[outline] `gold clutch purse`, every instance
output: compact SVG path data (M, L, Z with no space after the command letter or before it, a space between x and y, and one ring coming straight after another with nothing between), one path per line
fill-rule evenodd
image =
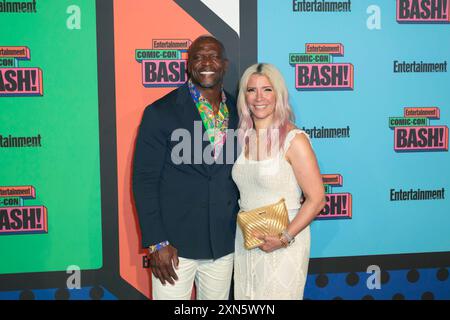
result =
M287 228L289 222L288 213L284 198L277 203L248 211L238 212L237 221L242 231L244 238L244 244L246 249L252 249L264 243L263 241L255 237L254 232L263 235L277 235Z

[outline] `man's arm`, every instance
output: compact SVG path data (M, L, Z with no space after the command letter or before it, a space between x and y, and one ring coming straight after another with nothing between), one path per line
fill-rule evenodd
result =
M145 109L139 129L135 147L133 171L133 190L142 238L142 247L145 248L168 239L161 219L159 203L159 182L165 159L167 143L167 138L163 125L163 120L157 107L151 105Z
M161 174L165 160L167 144L167 137L164 126L164 118L160 113L159 108L152 105L145 109L137 137L134 159L133 174L133 191L136 205L142 237L142 247L146 248L168 240L168 236L162 223L159 204L159 183ZM150 254L150 260L152 272L164 285L167 282L174 284L174 280L178 279L173 267L177 268L178 264L178 257L177 250L169 244Z

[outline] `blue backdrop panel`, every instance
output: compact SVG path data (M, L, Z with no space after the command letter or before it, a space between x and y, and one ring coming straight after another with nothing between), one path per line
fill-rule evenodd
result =
M352 196L352 218L314 221L312 229L312 258L369 255L450 251L450 204L447 194L450 178L448 150L429 152L424 151L396 152L394 148L394 129L389 128L389 117L403 117L405 107L439 107L440 119L429 119L428 126L448 126L450 109L450 76L446 69L439 72L394 72L394 62L438 63L445 69L450 53L450 23L398 23L396 19L396 1L351 1L351 11L341 12L302 12L293 10L293 3L302 1L285 1L263 0L258 2L258 61L273 63L280 69L286 79L298 126L305 129L336 128L349 128L349 138L320 138L312 136L322 174L340 174L344 180L341 187L333 187L333 193L349 192ZM289 53L305 53L306 43L341 43L344 49L343 56L332 56L333 63L351 63L354 68L354 89L344 90L329 89L299 90L295 88L295 66L289 65ZM441 199L391 201L391 189L395 192L425 190L442 190Z

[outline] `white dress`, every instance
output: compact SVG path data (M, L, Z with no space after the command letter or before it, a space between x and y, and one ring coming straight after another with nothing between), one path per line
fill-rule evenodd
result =
M244 246L242 233L239 226L237 227L235 246L234 279L234 296L236 300L250 299L255 300L281 299L288 300L303 299L303 293L306 281L310 252L310 230L309 225L295 237L295 242L286 248L281 248L270 253L266 253L258 248L246 250ZM305 132L299 129L293 129L287 134L283 148L277 157L260 161L246 159L242 151L232 169L232 177L239 189L240 193L239 204L242 212L278 202L281 198L285 198L290 221L295 217L300 207L300 200L302 193L290 164L285 158L285 154L288 149L293 138L299 133L304 134L309 138Z

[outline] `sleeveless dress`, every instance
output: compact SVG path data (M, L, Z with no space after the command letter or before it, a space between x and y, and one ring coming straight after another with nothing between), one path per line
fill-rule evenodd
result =
M234 280L234 296L236 300L258 300L279 299L290 300L303 299L303 293L306 281L310 252L310 230L309 226L302 230L295 238L295 242L286 248L281 248L270 253L265 252L258 248L246 251L241 230L237 225L235 245ZM239 206L241 211L245 211L275 203L284 197L289 214L289 220L292 221L301 206L300 202L302 191L297 182L293 169L285 157L287 151L293 138L298 134L305 134L311 143L309 136L303 130L293 129L287 134L284 145L276 157L259 161L247 159L242 151L232 168L232 177L238 187L240 194Z

